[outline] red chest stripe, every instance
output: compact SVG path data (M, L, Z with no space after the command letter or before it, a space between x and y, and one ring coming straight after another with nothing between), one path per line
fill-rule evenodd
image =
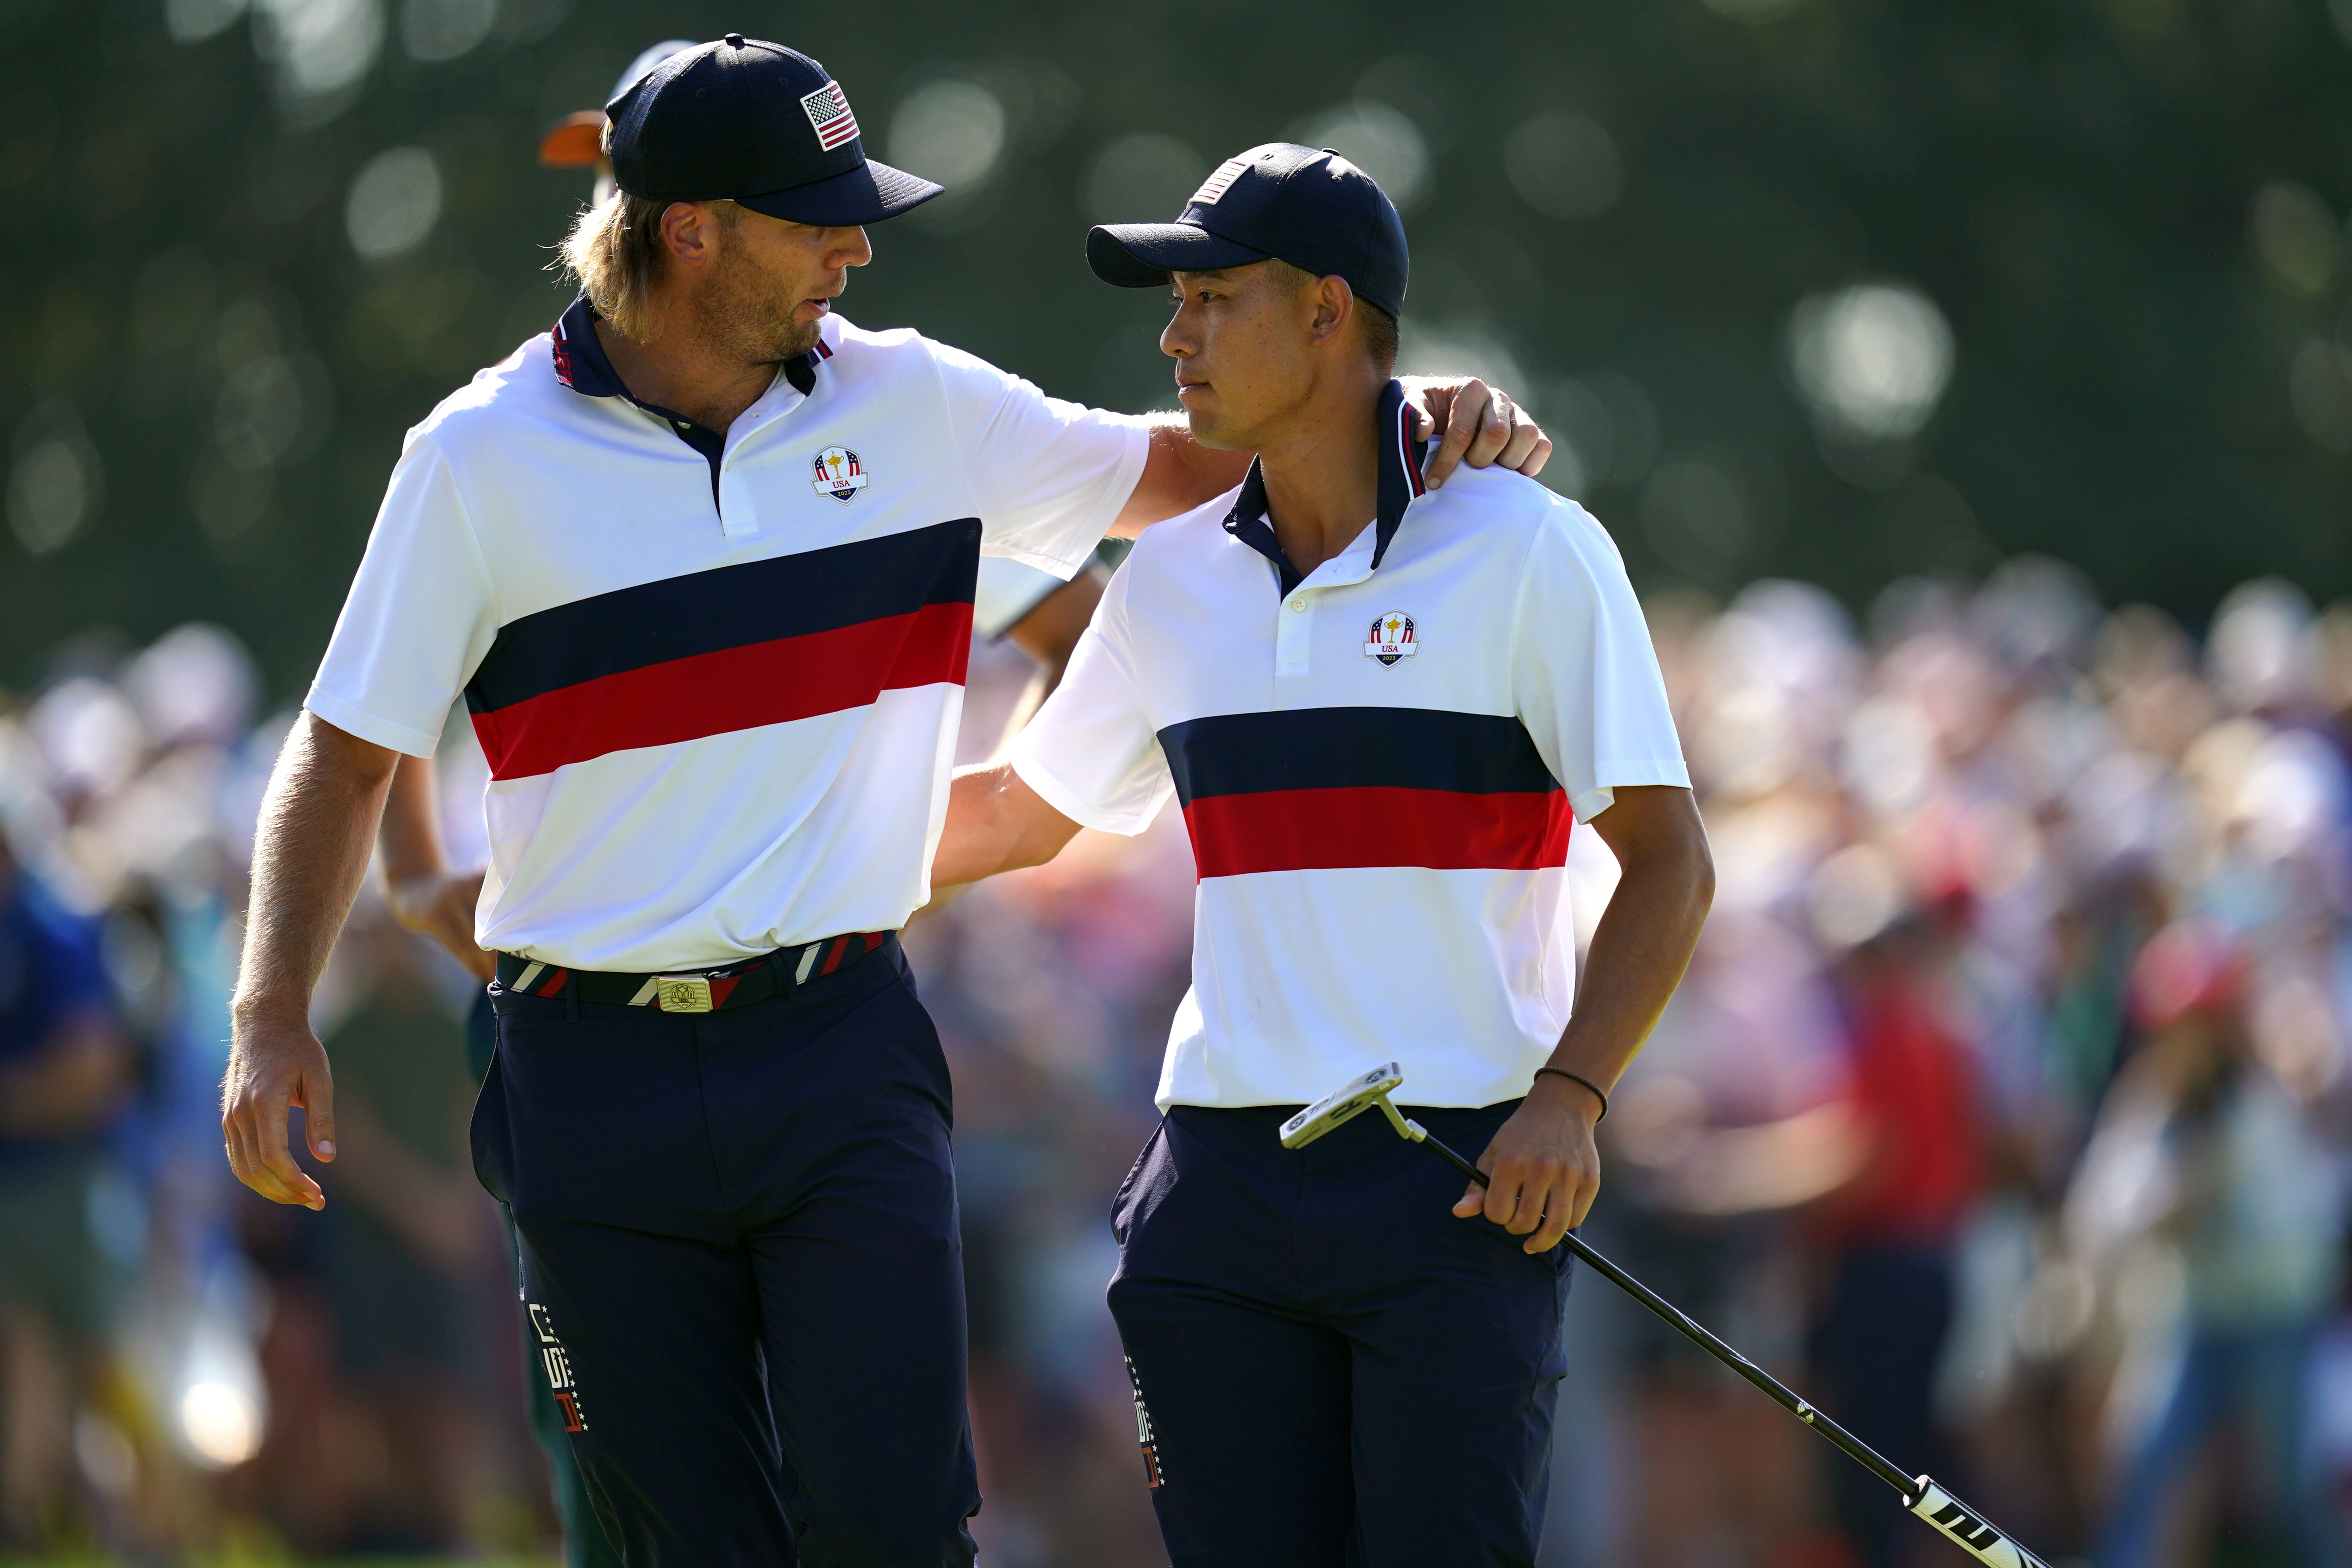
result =
M494 779L528 777L618 751L665 745L869 705L883 690L965 680L972 610L967 602L927 605L912 612L827 630L717 650L606 674L472 716Z
M1279 790L1197 797L1183 808L1200 879L1263 872L1357 868L1528 869L1563 865L1573 818L1564 791L1473 793L1383 786Z

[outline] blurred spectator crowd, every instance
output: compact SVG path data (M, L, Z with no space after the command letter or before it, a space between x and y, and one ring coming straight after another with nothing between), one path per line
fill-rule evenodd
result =
M1908 581L1886 591L1862 624L1816 589L1759 583L1725 606L1663 594L1648 608L1718 861L1717 906L1688 977L1603 1127L1608 1181L1587 1237L1912 1470L1928 1470L2043 1554L2122 1567L2196 1560L2332 1563L2352 1533L2352 1331L2344 1266L2352 988L2352 605L2321 612L2275 581L2231 593L2200 642L2154 609L2108 610L2063 566L2021 559L1971 588ZM0 716L0 1551L87 1549L137 1562L404 1552L538 1554L552 1540L544 1468L527 1434L504 1237L468 1169L465 974L363 900L321 989L317 1020L335 1062L341 1149L323 1215L252 1200L226 1174L216 1110L254 814L290 712L264 718L253 662L226 633L191 625L141 650L92 640L60 649L47 680ZM1055 864L987 885L917 922L908 942L955 1066L986 1561L1101 1568L1160 1562L1103 1290L1114 1257L1106 1206L1146 1132L1165 1023L1186 983L1192 869L1179 822L1131 840L1086 835ZM1878 1567L1949 1552L1880 1489L1769 1404L1589 1278L1574 1290L1546 1568ZM1021 655L975 647L963 757L986 756L1028 697ZM460 717L438 763L452 856L479 853L479 761ZM1596 835L1577 835L1569 879L1578 931L1589 934L1615 872Z

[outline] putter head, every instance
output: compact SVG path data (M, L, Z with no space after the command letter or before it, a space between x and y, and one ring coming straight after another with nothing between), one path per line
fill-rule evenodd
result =
M1321 1100L1299 1111L1282 1125L1279 1135L1284 1148L1295 1150L1302 1148L1382 1101L1402 1083L1401 1065L1392 1061L1352 1079Z

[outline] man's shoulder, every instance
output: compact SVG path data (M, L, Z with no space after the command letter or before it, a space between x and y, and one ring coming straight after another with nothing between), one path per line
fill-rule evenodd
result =
M960 361L979 364L977 358L931 338L911 327L866 329L837 315L832 317L822 335L819 354L836 374L861 375L930 374L935 365Z
M511 429L509 420L540 415L552 407L554 396L566 393L552 366L551 333L541 332L527 340L499 362L478 371L471 380L442 399L409 433L410 440L427 437L446 449L494 439Z
M861 403L903 416L920 408L934 408L957 402L958 395L989 396L1008 378L976 356L929 337L912 327L866 329L836 315L825 323L819 352L819 397L825 381Z
M1172 570L1197 559L1201 551L1222 546L1231 541L1223 525L1234 508L1240 487L1236 486L1194 508L1148 526L1138 536L1129 557L1129 569L1152 575Z
M1581 554L1596 550L1613 557L1617 551L1608 531L1578 501L1551 489L1538 480L1502 468L1472 468L1465 465L1457 468L1442 487L1428 493L1432 510L1464 528L1511 542L1526 551L1564 549Z

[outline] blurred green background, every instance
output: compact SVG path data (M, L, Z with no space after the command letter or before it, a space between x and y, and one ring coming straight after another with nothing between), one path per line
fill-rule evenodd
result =
M1071 395L1132 409L1165 403L1153 297L1103 289L1084 271L1080 235L1098 216L1166 216L1215 160L1265 138L1299 136L1352 152L1401 196L1415 248L1408 363L1503 376L1564 440L1550 482L1587 500L1621 542L1638 584L1727 590L1765 574L1818 581L1856 605L1905 573L1977 570L2022 550L2078 564L2109 600L2149 599L2198 622L2234 582L2281 572L2323 601L2352 586L2352 379L2338 215L2352 198L2352 0L1678 0L1442 9L1395 4L982 6L890 0L845 10L591 0L0 0L0 416L10 526L0 539L0 685L33 685L60 640L105 626L137 640L198 616L247 638L280 695L300 690L332 620L403 431L462 379L553 319L564 297L545 266L586 181L533 163L537 137L567 111L600 105L621 63L656 37L741 29L808 49L843 79L872 152L950 181L956 194L886 228L842 306L861 325L916 324Z

